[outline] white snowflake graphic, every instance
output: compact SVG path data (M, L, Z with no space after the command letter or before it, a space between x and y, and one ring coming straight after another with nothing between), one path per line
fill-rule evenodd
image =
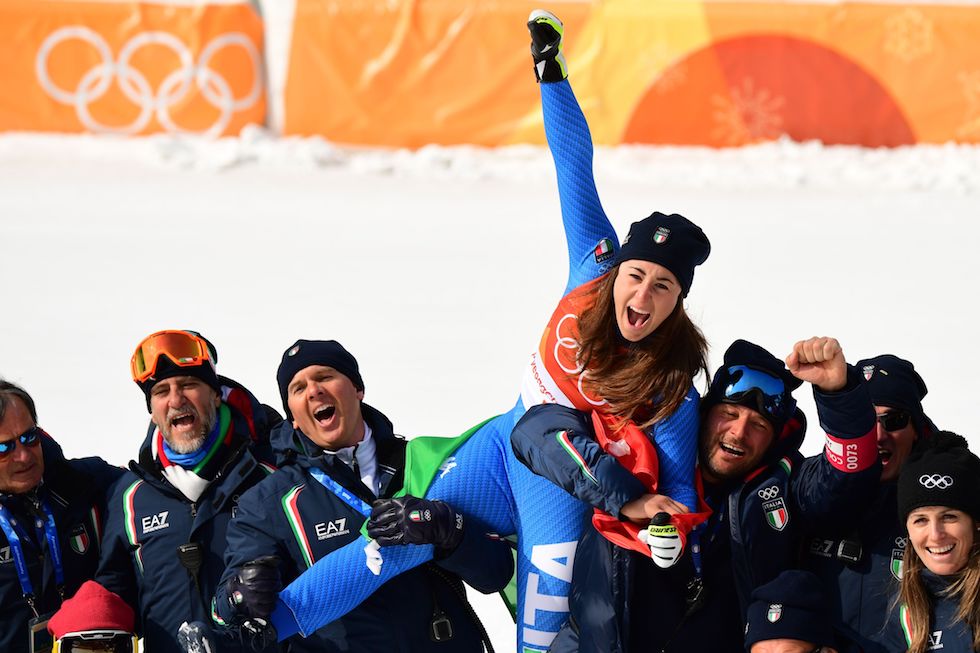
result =
M753 78L745 76L740 85L732 88L729 97L719 94L714 94L711 99L714 108L713 115L715 126L711 134L726 145L735 146L776 139L783 134L783 123L782 110L785 104L785 97L775 94L768 88L757 88Z
M658 70L659 72L653 83L653 87L658 94L662 95L677 88L685 82L688 76L686 65L680 57L680 53L664 41L656 41L642 53L642 65L649 70Z
M890 17L885 20L885 34L884 51L907 63L911 62L932 52L934 37L934 27L933 22L917 9L907 8L903 11Z

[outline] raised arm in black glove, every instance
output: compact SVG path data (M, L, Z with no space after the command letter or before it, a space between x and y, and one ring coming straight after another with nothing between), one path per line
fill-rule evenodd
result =
M441 501L431 500L410 496L404 496L399 498L378 500L373 503L371 515L367 525L367 534L382 546L405 544L433 544L436 548L436 558L445 557L454 551L463 538L463 516L449 505Z

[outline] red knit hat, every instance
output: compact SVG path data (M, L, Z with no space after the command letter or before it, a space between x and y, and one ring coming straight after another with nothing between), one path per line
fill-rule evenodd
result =
M86 632L95 630L120 631L132 634L134 627L134 611L116 594L111 592L95 581L86 581L74 596L63 603L61 608L52 616L47 625L48 630L55 639L60 639L66 635Z

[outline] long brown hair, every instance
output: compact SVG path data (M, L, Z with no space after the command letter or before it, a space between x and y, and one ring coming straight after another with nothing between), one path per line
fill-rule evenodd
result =
M707 375L707 342L702 332L687 316L680 297L671 313L653 333L637 343L629 343L626 352L617 324L612 291L620 268L618 264L600 281L595 303L581 314L579 322L579 363L587 372L585 383L589 390L609 403L612 413L624 420L631 419L644 429L675 412L683 401L695 376L702 371Z
M909 541L904 554L901 586L898 603L904 605L909 615L910 644L908 653L926 653L929 642L930 626L933 604L932 600L924 585L921 575L925 566ZM946 596L959 597L959 606L955 619L970 626L973 640L972 649L980 652L980 543L975 537L974 543L970 556L964 569L946 591Z

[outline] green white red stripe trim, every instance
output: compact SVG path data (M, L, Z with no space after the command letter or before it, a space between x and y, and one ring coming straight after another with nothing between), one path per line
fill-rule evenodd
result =
M210 612L213 622L220 626L226 626L227 624L220 616L217 611L216 606L216 598L212 598L211 605L211 610Z
M906 646L911 646L912 642L912 637L911 616L906 604L901 604L899 613L900 617L899 621L906 641Z
M140 481L133 482L125 491L122 496L125 524L127 538L135 553L135 557L140 573L143 573L143 564L141 554L141 547L137 536L136 519L134 504L135 494L144 481Z
M270 475L278 470L276 467L268 463L260 462L259 465L266 473Z
M566 452L575 462L585 476L594 484L598 486L599 482L584 459L578 451L571 443L568 437L568 432L563 430L556 434L556 439L561 446Z
M779 464L784 470L787 475L791 475L792 471L792 461L787 457L783 457L779 462Z
M300 494L305 487L305 483L294 487L282 498L281 502L283 509L300 549L307 566L307 568L312 567L313 563L312 550L304 529L298 506L298 498Z
M93 527L93 536L97 549L101 551L101 543L103 534L101 527L101 516L97 506L93 506L89 512L90 519Z

